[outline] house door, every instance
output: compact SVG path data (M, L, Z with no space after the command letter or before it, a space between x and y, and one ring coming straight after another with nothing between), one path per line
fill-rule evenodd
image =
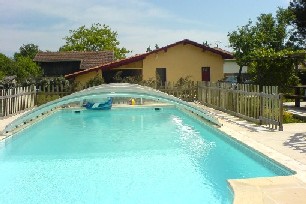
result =
M202 81L210 81L210 67L202 67Z
M156 79L159 80L160 80L161 84L161 86L164 86L167 79L166 76L166 68L156 68Z

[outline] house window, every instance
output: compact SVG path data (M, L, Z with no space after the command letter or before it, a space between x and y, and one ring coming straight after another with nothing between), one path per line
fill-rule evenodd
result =
M166 74L166 68L156 68L156 78L157 82L159 80L161 84L161 86L164 86L167 79Z

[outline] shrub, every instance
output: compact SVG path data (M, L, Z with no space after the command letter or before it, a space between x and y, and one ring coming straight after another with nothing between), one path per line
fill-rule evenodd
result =
M289 112L284 111L283 116L283 123L299 123L303 122L302 120L295 118L293 114Z

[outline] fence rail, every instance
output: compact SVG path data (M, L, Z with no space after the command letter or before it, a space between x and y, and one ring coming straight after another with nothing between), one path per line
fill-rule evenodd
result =
M282 94L279 94L277 87L263 87L261 91L259 85L240 84L234 85L226 83L218 83L202 82L198 82L198 100L203 104L245 119L256 123L269 126L271 128L276 129L283 130L283 98Z
M35 86L29 86L27 87L19 87L11 89L6 89L0 90L0 117L4 117L18 113L21 111L31 108L35 106L36 90Z

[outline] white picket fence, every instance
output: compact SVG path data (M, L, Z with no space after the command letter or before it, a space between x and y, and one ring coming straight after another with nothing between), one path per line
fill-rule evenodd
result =
M0 117L4 117L19 113L20 112L31 108L35 106L36 91L36 87L34 86L30 86L26 87L19 87L10 89L6 89L0 90Z

